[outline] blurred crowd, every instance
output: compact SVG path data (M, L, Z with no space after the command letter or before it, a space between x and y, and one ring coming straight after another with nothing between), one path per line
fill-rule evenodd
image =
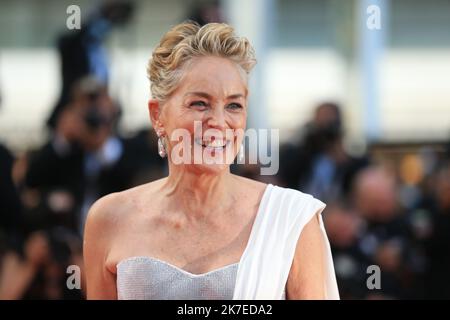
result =
M82 299L85 295L81 284L81 290L70 290L66 283L68 278L67 267L73 265L79 266L83 276L82 245L83 228L87 212L95 200L109 193L120 191L146 182L161 178L167 174L167 164L158 155L156 137L150 129L141 129L126 136L120 135L118 126L122 112L120 104L108 93L108 53L104 45L107 35L113 28L124 24L131 18L133 11L132 2L123 0L105 1L85 20L80 30L61 33L57 40L56 46L59 54L62 80L60 97L53 108L47 121L48 139L43 145L24 154L12 154L4 145L0 146L0 299Z
M328 204L323 213L324 221L331 245L340 292L343 299L450 299L450 144L432 148L426 144L404 151L398 146L390 153L388 149L377 153L376 144L371 145L363 155L353 156L346 151L343 138L344 134L340 107L334 103L324 103L316 107L314 118L303 129L297 142L284 146L281 153L280 180L284 185L314 195ZM379 288L373 289L371 278L374 264L380 272Z
M67 266L78 265L83 276L82 245L83 227L87 211L96 199L104 195L158 179L167 175L167 163L158 156L156 136L150 129L143 129L128 136L121 135L118 126L122 112L120 104L111 97L108 91L108 70L102 40L113 26L125 23L134 10L127 1L111 1L90 18L79 32L62 35L58 42L63 82L61 95L48 120L48 140L40 147L16 156L0 144L0 299L85 299L83 281L80 290L70 290L67 284ZM385 153L377 154L371 144L364 154L356 156L349 153L344 144L345 128L340 106L331 101L317 106L313 118L286 144L280 147L280 170L276 176L260 176L259 165L232 165L232 171L241 175L309 193L327 203L323 216L331 245L341 298L348 299L450 298L450 147L443 145L441 149L419 146L416 151L403 154L394 161ZM220 15L214 6L205 10L197 9L191 17L204 24ZM377 265L381 273L380 288L372 290L367 285L370 265Z
M106 87L94 77L83 77L80 81L75 83L70 99L58 116L48 141L38 149L29 151L14 159L12 154L3 146L0 150L1 176L0 193L0 299L41 298L45 299L82 298L83 294L80 290L68 290L66 284L67 277L66 270L69 265L77 265L82 267L82 241L83 227L88 210L95 200L109 193L120 191L146 182L161 178L167 174L166 163L158 156L155 135L148 129L141 130L130 136L123 137L118 133L117 126L120 119L120 108L109 95Z

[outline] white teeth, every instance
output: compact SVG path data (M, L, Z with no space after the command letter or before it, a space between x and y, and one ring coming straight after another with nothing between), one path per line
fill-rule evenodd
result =
M215 148L222 148L226 146L227 142L228 141L213 140L215 141L203 141L200 139L195 139L195 142L198 144L204 146L202 147Z
M225 146L225 143L222 141L215 140L207 143L205 144L209 147L220 148Z

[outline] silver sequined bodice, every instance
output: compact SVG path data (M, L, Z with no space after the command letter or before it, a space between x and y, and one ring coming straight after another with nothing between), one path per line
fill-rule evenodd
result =
M139 300L143 299L154 300L199 300L203 299L222 300L232 300L237 272L239 264L235 263L203 274L193 274L158 259L147 257L133 257L121 261L117 266L117 287L118 299L128 299ZM285 293L282 298L285 299Z
M123 261L117 265L117 287L119 299L158 299L162 300L173 299L215 299L219 300L226 299L232 299L234 286L238 264L233 264L217 270L199 275L193 274L159 260L153 258L143 257L134 257Z

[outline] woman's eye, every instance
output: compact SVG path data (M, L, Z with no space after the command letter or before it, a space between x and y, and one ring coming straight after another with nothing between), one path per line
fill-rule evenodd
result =
M238 103L232 103L228 105L227 108L234 110L242 109L242 105Z
M190 102L190 106L201 107L206 107L207 105L207 103L203 101L195 101L191 103Z

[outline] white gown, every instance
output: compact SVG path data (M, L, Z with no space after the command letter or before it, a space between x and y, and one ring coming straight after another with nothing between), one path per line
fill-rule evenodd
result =
M231 299L248 300L284 300L286 283L294 256L296 245L303 227L314 217L316 213L321 213L325 207L324 203L310 195L295 190L278 187L269 184L264 193L253 225L248 243L239 262L202 274L193 274L163 261L150 257L130 257L118 263L117 268L117 291L119 299L206 299L227 300ZM337 287L329 242L320 215L320 225L324 239L324 246L323 251L326 256L325 280L324 285L327 299L339 299L339 293Z

